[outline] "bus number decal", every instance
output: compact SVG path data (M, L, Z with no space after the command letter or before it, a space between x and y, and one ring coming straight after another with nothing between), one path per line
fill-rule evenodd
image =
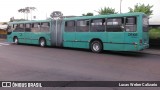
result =
M135 33L128 33L128 36L137 36L139 34Z

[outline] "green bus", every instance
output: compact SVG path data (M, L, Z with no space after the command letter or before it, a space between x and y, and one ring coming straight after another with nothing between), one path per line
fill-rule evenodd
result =
M136 13L131 13L115 14L105 15L89 16L73 17L60 19L42 20L32 21L28 21L10 22L9 27L7 39L10 42L15 42L16 44L20 43L33 44L37 44L43 47L46 46L54 46L63 47L78 48L89 49L97 53L101 52L103 50L124 51L137 51L145 49L149 47L148 23L148 17L143 13L138 12Z

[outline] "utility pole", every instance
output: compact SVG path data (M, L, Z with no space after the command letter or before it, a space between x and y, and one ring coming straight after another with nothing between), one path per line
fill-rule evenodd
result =
M120 0L120 12L121 14L121 10L122 0Z

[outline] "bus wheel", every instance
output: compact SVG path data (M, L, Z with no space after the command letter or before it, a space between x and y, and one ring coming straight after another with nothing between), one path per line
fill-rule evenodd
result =
M46 40L43 38L41 38L39 42L39 44L41 47L45 47L46 45Z
M102 43L101 42L96 40L96 41L91 42L90 49L91 47L92 52L96 53L100 53L102 50Z
M17 46L18 42L18 38L16 36L14 39L14 42Z

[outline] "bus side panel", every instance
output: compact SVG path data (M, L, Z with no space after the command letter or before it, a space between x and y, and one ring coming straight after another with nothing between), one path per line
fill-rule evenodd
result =
M7 42L13 42L12 34L8 34L7 37Z
M50 32L46 32L46 34L44 34L44 39L45 37L46 41L47 46L51 46L51 33Z
M63 41L64 39L63 46L66 47L80 48L89 49L90 47L90 41L93 40L97 40L98 39L102 41L102 43L107 41L106 38L107 40L106 36L107 38L107 33L105 32L76 32L76 35L75 32L64 32L63 35Z
M35 44L38 45L39 43L40 32L32 32L31 35L31 44Z
M107 42L104 43L104 50L112 50L119 51L123 51L124 47L124 32L108 32L108 36L107 39L108 37Z
M89 36L90 32L76 32L76 33L75 37L76 36L74 44L73 42L73 47L80 48L89 48L89 44L88 46L89 40Z
M77 43L76 41L74 45L76 45L74 47L78 48L82 48L89 49L90 48L90 44L92 40L101 40L102 44L108 40L106 40L107 34L106 32L78 32L80 33L76 33L76 37Z
M32 40L31 44L39 44L39 39L41 38L45 38L47 46L51 46L50 37L50 33L48 32L44 33L46 32L39 32L35 33L31 33L32 38L31 36Z
M24 36L25 36L24 32L12 32L12 42L15 36L16 37L18 38L18 42L21 43L25 43L25 39Z
M125 41L126 44L125 45L124 51L137 51L138 49L138 41L139 37L138 39L139 35L140 37L139 33L135 32L125 32L125 38L126 36Z
M30 32L25 32L25 37L24 35L25 41L25 43L28 44L32 44L32 33Z
M63 35L63 46L66 47L73 47L73 43L75 42L75 32L64 32Z

